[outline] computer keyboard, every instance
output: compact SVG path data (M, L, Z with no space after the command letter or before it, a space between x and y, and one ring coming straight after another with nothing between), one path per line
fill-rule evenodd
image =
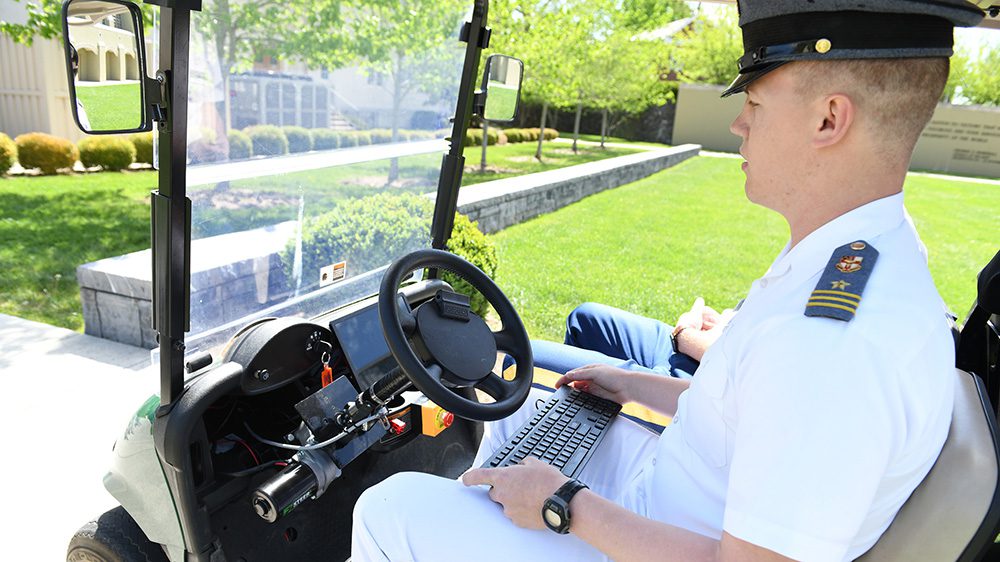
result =
M621 409L621 404L564 386L555 392L547 401L482 467L501 467L519 463L528 456L533 456L557 468L568 477L576 476L593 454Z

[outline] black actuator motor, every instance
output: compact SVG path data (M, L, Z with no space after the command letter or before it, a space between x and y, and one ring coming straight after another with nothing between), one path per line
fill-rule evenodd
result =
M252 497L252 504L256 514L266 521L272 523L285 516L306 500L314 496L318 488L318 481L313 471L307 466L297 462L293 462L254 491Z

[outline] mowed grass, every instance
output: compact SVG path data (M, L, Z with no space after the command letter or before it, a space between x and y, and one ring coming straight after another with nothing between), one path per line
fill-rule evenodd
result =
M517 307L532 337L562 341L565 316L582 301L597 301L670 322L689 308L694 298L702 295L708 304L720 310L734 305L744 296L751 282L763 274L787 240L788 228L781 216L746 201L739 159L698 157L638 182L591 196L576 204L494 234L500 260L498 283ZM947 305L963 318L975 296L975 277L1000 246L995 234L1000 218L1000 186L910 176L906 189L906 203L929 251L931 272Z
M142 103L140 85L136 83L87 86L78 83L76 89L77 95L86 112L92 131L135 129L141 125L142 117Z
M75 270L77 265L150 247L149 192L156 187L156 174L148 172L134 172L30 178L9 178L0 181L0 312L81 331L83 323Z
M467 147L464 151L466 169L463 175L463 186L531 173L535 173L639 152L639 149L615 148L602 148L595 146L578 146L578 153L573 153L571 146L563 143L544 142L541 161L534 159L537 141L489 146L487 153L487 172L480 172L481 158L481 147Z

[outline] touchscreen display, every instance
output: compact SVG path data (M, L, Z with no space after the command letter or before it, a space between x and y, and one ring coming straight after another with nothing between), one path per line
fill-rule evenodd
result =
M358 375L381 360L389 356L389 352L385 342L377 312L377 308L373 306L364 309L357 313L331 322L331 326L336 335L352 369Z

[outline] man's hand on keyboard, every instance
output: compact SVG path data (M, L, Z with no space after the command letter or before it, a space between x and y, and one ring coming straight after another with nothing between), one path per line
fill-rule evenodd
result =
M545 500L569 479L557 469L533 457L527 457L521 464L500 468L480 468L470 470L463 475L462 480L466 486L487 485L492 487L489 493L491 499L501 505L505 514L516 526L532 529L545 529L541 516L542 506Z
M557 380L555 385L557 389L563 385L569 384L574 388L622 404L632 401L629 385L634 373L620 368L602 364L591 364L571 370Z

